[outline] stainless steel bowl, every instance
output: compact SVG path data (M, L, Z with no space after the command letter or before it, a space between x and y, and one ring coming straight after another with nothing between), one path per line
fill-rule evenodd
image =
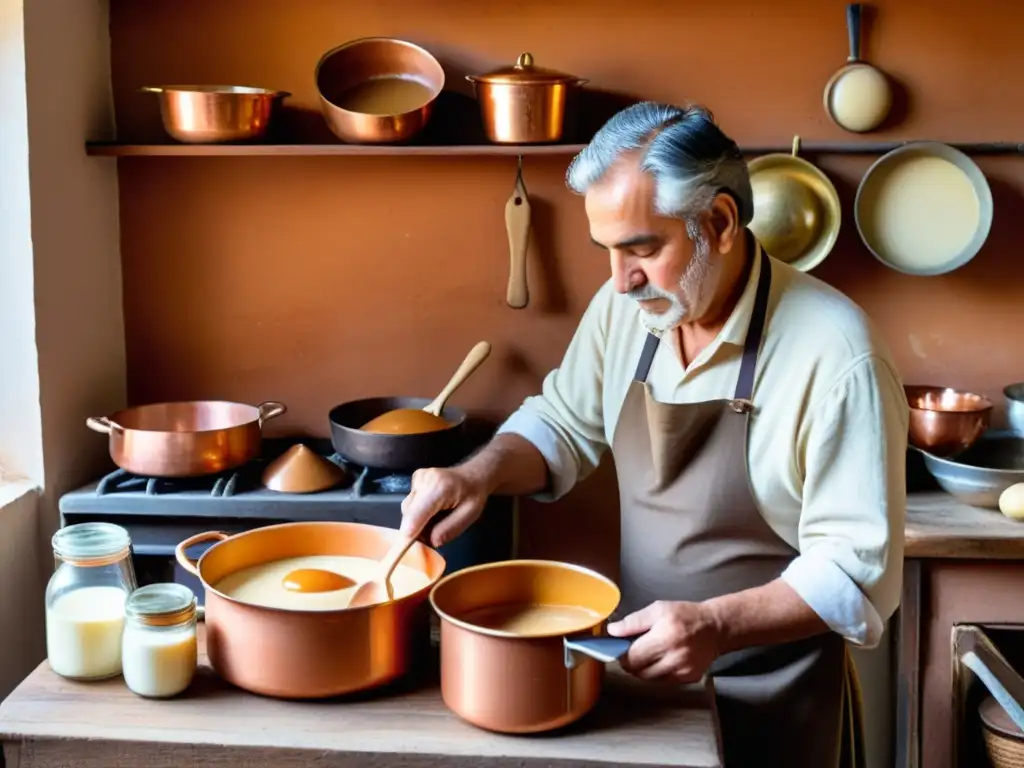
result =
M1007 430L989 430L973 446L958 456L956 460L944 459L922 451L927 469L942 488L963 503L977 507L999 510L999 497L1005 489L1015 484L1024 482L1024 436Z
M1024 435L1024 382L1019 382L1006 386L1003 391L1006 402L1007 416L1010 430L1019 434Z

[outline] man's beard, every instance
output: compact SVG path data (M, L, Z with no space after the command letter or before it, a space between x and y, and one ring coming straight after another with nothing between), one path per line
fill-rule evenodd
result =
M664 311L659 313L649 312L641 308L641 319L646 329L658 332L667 332L693 316L694 311L701 303L702 295L710 269L710 249L708 240L701 237L694 240L694 249L692 258L680 280L678 292L665 291L649 283L639 288L630 291L626 294L635 301L662 299L668 301L671 305Z

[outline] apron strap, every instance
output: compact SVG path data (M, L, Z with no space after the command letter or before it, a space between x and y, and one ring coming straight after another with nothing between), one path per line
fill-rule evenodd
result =
M634 380L642 383L646 381L648 377L654 356L658 347L660 340L659 336L649 332L639 359L634 377Z
M761 249L760 254L760 275L742 356L741 365L734 396L736 400L749 402L752 396L757 360L767 316L767 307L771 282L771 265L767 254Z

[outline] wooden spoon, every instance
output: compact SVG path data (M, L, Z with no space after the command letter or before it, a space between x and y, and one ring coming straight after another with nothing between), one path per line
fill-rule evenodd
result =
M379 579L374 579L363 583L357 588L350 601L348 608L359 608L381 603L393 601L393 591L390 581L391 576L400 561L418 537L419 531L413 536L400 534L381 561L381 574Z
M421 409L396 409L380 415L363 425L362 431L378 433L397 434L412 434L442 430L452 425L440 415L449 398L489 356L492 345L483 340L473 347L447 384L434 400Z
M523 177L520 157L520 164L513 191L505 206L505 218L510 250L510 269L506 299L507 303L511 308L520 309L526 307L529 301L529 292L527 278L527 258L531 220L531 208Z

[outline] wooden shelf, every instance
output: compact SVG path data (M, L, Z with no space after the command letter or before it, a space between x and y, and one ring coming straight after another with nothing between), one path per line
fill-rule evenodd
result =
M416 156L515 156L570 155L578 152L585 146L580 144L532 145L404 145L294 144L206 144L200 145L178 144L125 144L97 142L85 144L87 155L113 157L167 156Z

